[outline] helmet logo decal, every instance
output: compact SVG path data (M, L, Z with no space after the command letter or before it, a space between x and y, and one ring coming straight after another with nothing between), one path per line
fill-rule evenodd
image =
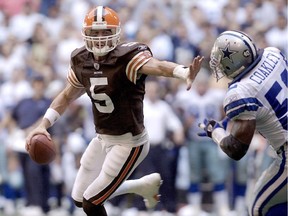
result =
M223 58L223 59L227 58L233 63L232 55L236 54L237 53L239 52L237 51L230 50L230 44L229 42L223 50L223 48L219 48L222 54Z
M249 50L245 50L243 53L244 58L245 57L249 57L250 55L250 54Z

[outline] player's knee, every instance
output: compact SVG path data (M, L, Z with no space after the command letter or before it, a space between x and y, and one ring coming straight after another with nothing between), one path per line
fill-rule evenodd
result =
M81 208L82 208L83 203L75 200L73 198L73 201L76 207Z
M105 209L103 205L95 205L89 201L84 198L83 201L83 209L85 213L89 216L96 216L94 215L101 216L107 216L106 210Z

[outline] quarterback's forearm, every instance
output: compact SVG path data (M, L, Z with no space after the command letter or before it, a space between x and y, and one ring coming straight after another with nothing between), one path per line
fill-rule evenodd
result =
M53 100L48 110L47 110L41 123L46 129L54 124L57 120L65 111L70 104L84 93L84 89L78 89L68 84L64 90Z
M65 95L62 91L53 101L50 106L47 110L40 124L40 126L45 128L46 129L52 126L60 117L64 112L70 103L66 99Z
M147 63L140 68L139 72L147 75L164 76L168 77L172 77L173 75L173 69L178 65L174 63L166 61L160 61L154 58L151 58Z
M50 106L50 108L55 110L56 111L61 115L63 114L69 105L69 104L73 101L67 97L65 93L66 92L61 92L53 101Z
M161 61L154 58L152 58L144 65L143 65L139 71L141 73L148 75L160 76L169 77L175 77L174 73L173 72L176 67L180 65L173 62L165 61ZM187 74L188 76L188 73Z

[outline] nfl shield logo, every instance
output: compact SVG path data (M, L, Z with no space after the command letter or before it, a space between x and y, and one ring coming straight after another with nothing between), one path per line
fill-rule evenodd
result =
M100 66L98 63L94 63L94 68L97 70L99 70Z

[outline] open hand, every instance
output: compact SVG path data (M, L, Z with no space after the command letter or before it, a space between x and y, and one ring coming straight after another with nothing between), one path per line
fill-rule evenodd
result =
M190 89L192 85L192 81L193 82L196 76L200 70L201 69L201 65L204 59L204 57L196 56L198 57L194 58L192 64L190 64L189 69L189 75L187 81L187 90L191 90Z

